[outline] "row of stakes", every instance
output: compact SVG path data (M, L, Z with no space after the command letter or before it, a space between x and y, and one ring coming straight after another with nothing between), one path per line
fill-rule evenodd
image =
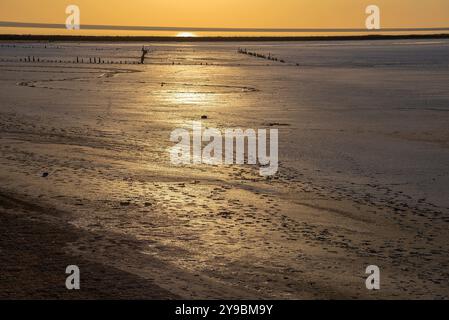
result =
M93 57L91 57L87 59L76 57L76 60L71 60L67 61L63 60L41 59L38 57L33 56L29 56L24 58L19 58L18 62L34 62L57 63L78 63L85 64L83 63L96 64L141 64L137 61L124 61L120 60L120 61L107 60L99 58ZM11 62L17 62L17 60L3 60L3 59L0 61Z
M65 61L63 60L57 60L41 59L38 57L33 56L29 56L24 58L20 58L18 61L21 62L34 62L57 63L73 63L82 64L86 63L93 64L142 64L137 61L126 61L119 60L121 61L105 60L100 58L92 57L87 59L76 57L76 60ZM286 61L282 59L278 59L270 54L266 55L249 51L248 50L239 48L238 53L272 61L283 63L286 63ZM10 60L0 59L0 61L5 62L18 62L15 60ZM296 65L299 66L298 62Z
M254 52L248 51L247 49L239 48L238 51L239 54L249 55L250 56L267 60L283 63L285 64L286 62L285 60L275 57L270 54L266 55ZM299 66L298 62L297 64L296 62L296 66Z
M32 56L28 56L28 57L16 59L0 59L0 62L33 62L38 63L36 62L50 63L83 64L119 64L138 65L143 64L138 61L121 61L107 60L99 58L91 58L87 59L77 57L76 60L61 60L41 59L38 57ZM173 65L180 65L181 63L170 62ZM205 65L209 65L207 62ZM203 65L203 63L200 64Z

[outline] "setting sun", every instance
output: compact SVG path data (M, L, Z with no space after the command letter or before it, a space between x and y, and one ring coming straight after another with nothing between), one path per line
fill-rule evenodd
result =
M178 37L197 37L197 35L193 33L187 32L183 32L179 33L175 36Z

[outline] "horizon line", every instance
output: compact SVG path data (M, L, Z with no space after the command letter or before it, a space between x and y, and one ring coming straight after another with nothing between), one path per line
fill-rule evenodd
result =
M449 33L417 34L394 35L380 34L350 35L313 35L291 36L225 36L202 36L190 37L164 36L137 36L97 35L63 35L59 34L47 35L19 34L4 34L0 33L0 41L89 41L95 42L102 41L110 41L114 42L127 41L141 41L156 42L160 41L177 42L216 42L224 41L222 42L257 41L330 41L375 40L402 39L449 39Z
M428 32L449 31L449 27L409 28L411 27L401 28L390 28L372 29L372 30L364 28L230 28L214 27L210 28L204 27L174 27L152 26L131 26L97 25L85 24L87 25L80 25L80 29L75 31L84 30L94 30L137 31L165 31L188 32L221 32L230 33L234 32L247 33L329 33L350 32L348 33L360 32L367 33L380 32ZM63 29L68 30L65 24L47 23L35 23L6 21L0 21L0 27L11 28L27 28L50 29Z

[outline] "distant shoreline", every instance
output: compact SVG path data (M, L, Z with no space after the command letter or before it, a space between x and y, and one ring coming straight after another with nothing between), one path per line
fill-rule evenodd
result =
M310 36L282 37L248 37L244 36L228 37L189 37L185 38L181 37L145 36L77 36L55 35L24 35L0 34L0 41L31 41L54 42L66 41L73 42L159 42L254 42L299 41L352 41L375 40L395 40L418 39L449 39L449 34L413 35L366 35L344 36Z

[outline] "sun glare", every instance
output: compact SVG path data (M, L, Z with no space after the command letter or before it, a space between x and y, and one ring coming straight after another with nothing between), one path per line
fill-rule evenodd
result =
M187 32L183 32L179 33L175 36L178 37L195 37L197 36L193 33Z

